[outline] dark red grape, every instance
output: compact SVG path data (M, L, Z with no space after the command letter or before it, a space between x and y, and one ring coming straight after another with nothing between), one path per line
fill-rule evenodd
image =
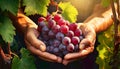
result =
M67 47L67 49L69 52L73 52L74 50L74 46L71 42Z
M71 31L67 31L69 32L65 35L71 38L74 36L74 32L70 30Z
M82 35L82 31L80 29L76 29L74 33L76 37L77 36L80 37L78 36Z
M54 20L49 20L48 25L48 26L50 29L57 24L56 23Z
M77 24L76 23L72 23L70 24L69 25L69 30L75 31L77 28Z
M69 27L66 25L61 25L60 30L63 34L67 34L68 30L69 32Z
M71 42L75 45L79 43L80 41L79 37L75 36L73 38L72 36Z
M45 18L43 17L39 17L38 19L38 23L43 22L41 21L45 21Z
M66 36L66 37L63 38L62 43L65 45L69 45L71 43L71 39L70 38Z
M66 21L63 19L61 19L56 23L61 26L62 25L66 25Z
M55 14L57 15L54 15L54 19L57 23L62 17L60 14Z
M58 25L56 25L52 27L52 31L55 33L58 33L60 30L60 26Z

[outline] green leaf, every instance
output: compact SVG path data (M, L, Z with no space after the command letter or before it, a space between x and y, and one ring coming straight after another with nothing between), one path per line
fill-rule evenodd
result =
M1 35L3 40L6 42L10 42L10 44L13 40L15 34L15 30L14 26L13 26L11 21L8 17L2 16L0 16L0 35Z
M23 0L24 2L25 7L26 5L25 9L26 15L30 15L39 14L45 16L47 15L47 6L49 5L50 1L51 0Z
M3 11L7 10L8 11L9 11L15 15L17 14L19 4L19 0L0 0L0 7L2 10Z
M73 6L72 5L70 2L63 2L65 3L61 2L60 2L58 6L62 9L62 16L67 20L71 22L76 22L78 13L77 9Z
M12 69L36 69L34 61L34 57L31 55L30 54L30 53L27 49L23 48L20 50L21 54L21 58L17 57L18 56L14 56L12 63Z
M113 48L114 50L113 41L113 34L115 34L110 32L113 32L113 26L112 26L107 30L105 31L100 33L98 36L98 40L100 43L100 45L98 45L97 50L99 54L98 55L97 60L96 58L96 63L99 64L99 69L111 69L111 65L108 64L111 62L111 59L113 55Z
M102 0L101 3L104 7L108 7L110 4L110 0Z

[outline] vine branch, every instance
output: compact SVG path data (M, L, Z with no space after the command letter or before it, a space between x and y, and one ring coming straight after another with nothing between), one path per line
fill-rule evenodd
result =
M113 14L114 27L114 32L115 30L114 35L114 51L115 55L117 55L119 47L118 39L119 37L118 32L118 28L119 20L118 19L120 14L119 13L119 0L117 0L117 11L116 13L114 2L113 0L110 0Z

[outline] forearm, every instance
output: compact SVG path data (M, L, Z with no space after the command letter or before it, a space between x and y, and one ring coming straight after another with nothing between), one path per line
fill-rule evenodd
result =
M37 25L29 18L19 11L17 15L18 16L15 16L11 14L10 15L11 20L13 21L13 25L16 27L17 31L18 31L23 34L26 32L27 28L37 28Z
M112 25L113 21L111 17L112 13L112 12L111 8L103 8L103 7L99 5L100 6L97 6L92 15L85 20L84 23L86 23L90 25L91 27L92 25L95 30L96 32L97 33L105 30Z

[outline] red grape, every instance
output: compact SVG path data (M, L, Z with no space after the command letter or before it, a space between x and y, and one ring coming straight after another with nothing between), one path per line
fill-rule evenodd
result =
M50 29L57 24L56 23L54 20L49 20L48 25L48 26Z
M71 43L71 39L70 38L66 36L66 37L63 38L62 43L67 46L67 45Z
M76 37L77 36L80 37L78 36L82 35L82 31L80 29L76 29L74 33Z
M39 23L45 20L45 18L43 17L39 17L38 19L38 23Z
M65 35L71 38L74 36L74 32L70 30L71 31L67 31L69 32Z
M69 52L73 52L74 50L74 46L71 42L67 47L67 49Z
M69 24L69 29L73 31L75 31L77 28L77 24L76 23L73 23Z
M69 32L69 27L66 25L62 25L60 28L60 30L63 34L67 34L68 30Z
M66 21L65 20L61 18L57 23L57 24L61 26L62 25L66 25Z
M57 23L62 17L62 16L58 14L57 14L55 16L54 14L54 19Z
M56 25L52 27L52 31L55 33L58 33L60 30L60 26L58 25Z
M61 40L64 38L64 34L60 32L59 31L56 35L56 39Z
M75 45L79 43L80 41L79 37L75 36L73 38L72 36L71 42Z

